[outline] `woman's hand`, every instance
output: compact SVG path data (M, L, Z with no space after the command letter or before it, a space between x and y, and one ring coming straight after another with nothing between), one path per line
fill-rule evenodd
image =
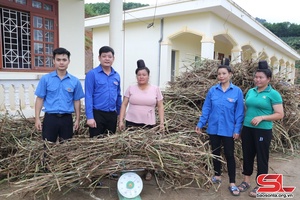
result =
M122 131L124 130L125 126L124 127L124 122L123 121L119 121L119 130Z
M264 120L263 116L256 116L258 117L254 117L251 121L251 124L255 126L257 126L260 122Z
M161 124L160 125L159 129L160 133L164 133L165 132L165 128L163 123Z

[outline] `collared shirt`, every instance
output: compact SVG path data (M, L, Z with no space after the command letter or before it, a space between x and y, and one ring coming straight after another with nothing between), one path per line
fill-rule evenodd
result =
M209 90L202 108L202 114L196 127L203 128L208 121L207 133L209 134L229 137L232 137L234 133L240 134L241 129L242 125L244 116L243 94L240 88L230 83L230 85L225 92L222 89L221 85L219 84L212 86Z
M119 114L122 101L121 98L120 81L120 77L118 73L111 67L111 73L108 75L104 72L101 65L89 71L86 76L85 81L85 110L87 119L94 119L93 113L93 109L109 112L111 111L115 111Z
M269 84L268 86L264 91L258 92L258 88L256 87L249 90L246 95L245 100L246 109L246 113L244 121L244 126L250 127L253 128L268 129L272 129L273 123L272 121L263 120L256 126L251 125L251 121L254 117L266 115L270 115L274 113L273 105L280 104L282 104L282 98L278 91L274 90Z
M60 79L56 71L50 73L43 76L40 80L35 92L36 96L44 99L44 107L43 111L49 113L58 113L62 114L69 113L74 113L74 101L79 100L84 97L83 89L79 79L72 75L67 72L67 73L63 79Z

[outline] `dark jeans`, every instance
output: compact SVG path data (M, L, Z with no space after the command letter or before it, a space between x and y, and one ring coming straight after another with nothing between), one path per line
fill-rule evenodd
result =
M246 127L244 126L242 130L241 139L242 139L243 161L243 174L249 176L251 176L253 172L254 158L257 157L257 175L256 177L260 175L261 174L267 174L268 172L269 150L272 138L272 129L262 129Z
M70 114L53 114L45 113L42 129L42 136L43 140L45 140L56 143L58 137L60 143L61 141L71 139L73 136L73 122L72 115Z
M116 132L117 122L117 117L118 115L116 111L108 112L97 110L93 110L94 118L96 122L97 127L95 128L93 128L89 127L90 138L99 136L109 132L110 133L114 133Z
M225 157L227 162L227 167L229 179L229 183L235 183L236 171L236 164L234 156L234 140L232 137L228 137L216 135L209 135L210 142L212 150L213 155L215 155L220 156L221 152L222 145L223 143ZM214 170L216 176L220 176L221 174L221 162L217 159L213 159Z

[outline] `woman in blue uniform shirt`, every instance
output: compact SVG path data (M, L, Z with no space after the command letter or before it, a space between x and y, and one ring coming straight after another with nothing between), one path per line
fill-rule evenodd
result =
M202 108L202 114L196 127L196 132L202 135L202 129L208 122L208 126L206 131L209 136L210 144L212 149L212 153L216 156L220 156L222 146L223 144L225 157L227 162L227 166L229 178L229 190L232 195L237 196L241 193L235 184L236 168L234 153L234 140L238 139L242 126L244 115L243 93L240 88L231 83L232 71L229 65L229 60L225 58L225 63L219 66L217 72L217 76L219 83L211 87L209 90ZM213 183L221 183L221 162L217 159L213 159L214 171L215 175L211 178Z

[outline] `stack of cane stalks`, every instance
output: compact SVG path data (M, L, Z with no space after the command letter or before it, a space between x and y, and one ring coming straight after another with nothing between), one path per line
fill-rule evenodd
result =
M207 135L199 135L194 132L208 89L217 82L217 66L221 63L208 60L197 63L186 62L186 69L182 69L182 74L170 83L164 92L165 118L165 132L160 131L158 127L151 129L141 129L127 130L101 138L89 138L84 114L81 115L80 126L73 139L60 144L50 144L41 140L41 133L37 133L34 129L34 119L27 119L22 116L17 119L7 115L0 116L0 176L3 181L8 181L17 187L12 193L3 195L8 196L15 194L31 192L35 195L45 191L49 194L64 187L82 187L94 189L98 181L112 174L121 172L127 169L149 169L156 172L158 179L163 180L171 187L175 188L194 187L203 188L210 185L210 178L213 174L212 157ZM271 147L273 151L292 152L299 149L300 137L299 111L300 91L299 87L283 84L282 80L275 76L272 81L271 85L282 94L284 102L285 118L275 122L273 131L274 137ZM243 90L244 94L253 86L253 73L258 66L253 62L243 62L232 66L234 72L232 82ZM238 167L242 158L240 141L237 141L235 146ZM224 161L223 156L217 159Z

